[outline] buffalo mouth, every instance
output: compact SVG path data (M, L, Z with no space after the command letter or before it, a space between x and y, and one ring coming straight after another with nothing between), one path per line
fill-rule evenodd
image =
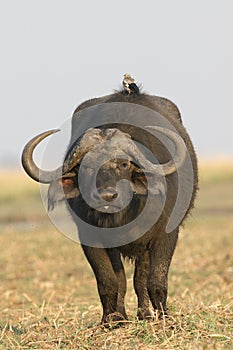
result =
M126 213L122 212L123 211L116 213L112 213L95 211L94 212L91 216L93 218L89 221L88 219L88 223L95 226L102 228L114 228L119 227L126 224L128 222L125 222L124 218Z
M123 209L120 207L115 205L107 204L103 204L101 205L95 206L94 210L95 210L101 213L108 214L112 214L120 212Z
M145 204L144 199L140 201L138 198L134 198L134 200L125 207L123 208L119 206L111 204L112 203L106 204L100 204L98 207L94 208L89 207L88 211L88 215L83 219L89 224L102 228L115 228L123 226L129 224L132 220L136 219L143 209Z

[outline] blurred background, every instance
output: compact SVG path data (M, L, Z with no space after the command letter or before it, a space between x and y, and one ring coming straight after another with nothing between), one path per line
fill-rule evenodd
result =
M124 1L110 2L105 0L80 2L73 0L66 1L44 0L36 1L22 0L18 2L10 0L0 4L0 40L1 44L0 67L0 93L1 97L0 112L2 123L0 139L0 169L19 167L22 148L31 137L43 131L59 127L70 118L75 107L86 99L110 93L121 86L123 74L129 72L142 86L144 91L169 98L177 104L181 111L185 125L190 133L200 158L233 158L233 125L232 104L233 58L233 29L232 14L233 6L230 0L219 1L215 0L188 2L184 0L171 1Z
M0 342L3 348L32 349L96 349L113 347L119 349L172 349L187 349L188 344L195 344L198 349L229 349L232 336L232 298L233 168L233 110L232 105L233 57L233 2L229 0L202 0L190 1L181 0L115 1L9 0L0 2L0 113L1 117L0 140L0 247ZM175 102L181 111L184 123L194 143L200 162L200 190L197 197L196 207L189 219L185 229L181 229L179 243L170 268L168 310L172 317L158 327L134 322L137 302L133 288L133 266L125 263L128 286L126 301L131 323L121 329L104 331L97 326L101 317L101 309L97 293L95 279L79 245L64 237L49 220L46 211L46 202L42 203L38 184L27 176L20 165L20 158L24 144L35 135L46 130L61 127L68 137L71 116L76 106L87 99L111 93L120 87L125 72L130 73L142 87L143 91L168 98ZM50 159L64 156L65 146L60 138L61 132L48 139L57 142ZM45 142L35 150L35 159L40 166L44 147L49 144Z

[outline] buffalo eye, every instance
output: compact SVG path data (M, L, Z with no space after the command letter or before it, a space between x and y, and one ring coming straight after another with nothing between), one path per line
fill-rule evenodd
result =
M120 163L120 167L123 169L128 169L129 168L129 164L126 160L125 162Z

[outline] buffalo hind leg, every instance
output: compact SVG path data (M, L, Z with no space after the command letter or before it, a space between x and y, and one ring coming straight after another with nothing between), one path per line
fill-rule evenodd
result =
M143 320L147 319L148 320L152 319L153 316L151 312L149 307L150 303L150 301L147 288L147 283L149 271L149 254L147 250L143 255L138 256L135 261L134 283L134 288L137 296L138 302L138 308L137 315L139 320Z
M165 233L156 240L155 245L151 247L150 252L150 267L148 279L148 290L149 296L153 306L155 313L160 317L166 314L166 305L168 285L168 273L172 257L175 249L178 236L178 230L169 233Z
M118 279L113 268L109 255L106 249L100 248L91 247L83 245L82 247L86 257L92 268L96 278L99 296L102 304L103 310L102 323L106 324L112 322L123 320L124 316L117 312L118 292Z

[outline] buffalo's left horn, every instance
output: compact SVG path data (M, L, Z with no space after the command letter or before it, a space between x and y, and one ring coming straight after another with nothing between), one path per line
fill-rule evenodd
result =
M36 136L27 143L23 150L22 157L22 164L24 168L24 169L29 176L36 181L42 183L49 183L52 181L61 177L63 168L62 166L52 171L47 171L39 169L37 165L35 163L33 159L33 153L35 148L42 140L48 136L57 132L61 130L57 129L53 129L55 130L50 130L42 133Z
M173 173L177 171L177 170L183 163L185 159L186 155L186 151L187 149L185 144L182 138L175 132L167 128L160 127L154 126L145 126L146 129L154 130L160 132L166 136L172 141L175 146L175 153L172 159L166 163L160 165L163 170L165 176L166 176Z

